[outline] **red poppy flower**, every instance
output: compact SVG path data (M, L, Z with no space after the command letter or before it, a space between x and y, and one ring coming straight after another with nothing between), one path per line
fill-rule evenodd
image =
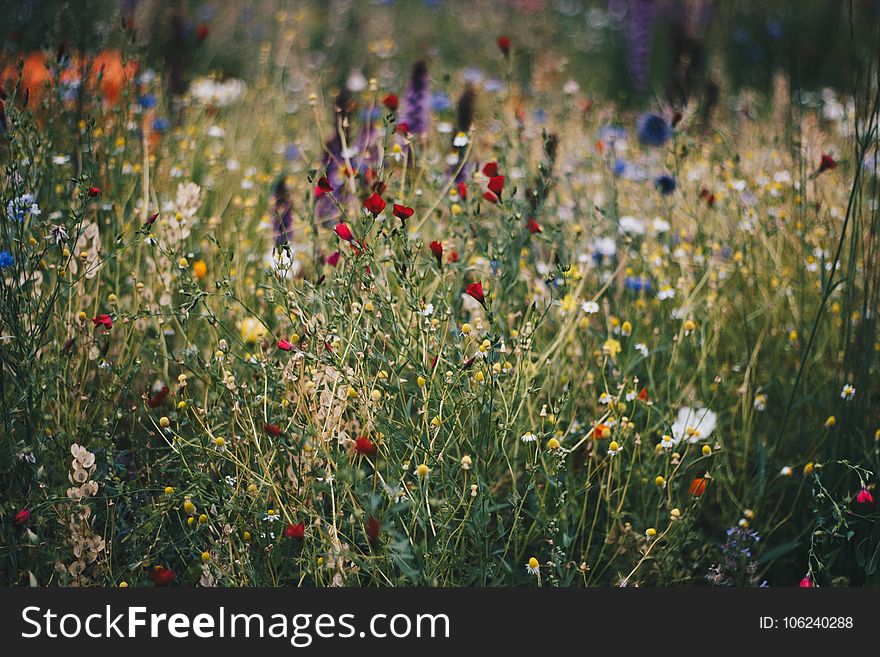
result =
M432 253L437 260L438 266L442 266L443 247L440 241L432 241L429 246Z
M483 166L482 171L483 175L489 177L493 177L498 175L498 165L496 161L492 161L487 163Z
M282 339L280 339L277 344L278 348L284 351L290 351L293 349L293 345L289 341Z
M409 135L409 125L405 122L398 123L396 131L400 134L405 135Z
M331 266L335 267L338 263L341 256L341 252L336 251L330 255L326 259L326 263Z
M498 47L504 57L509 56L511 43L510 38L503 35L498 37L497 42Z
M638 395L638 398L642 401L646 401L648 398L647 390L644 386L640 391Z
M304 522L302 521L294 525L293 523L287 525L283 533L285 537L293 539L303 539L305 534L305 529Z
M489 178L488 189L495 194L500 197L504 186L505 180L505 176L500 175L496 175Z
M91 319L95 327L104 326L106 330L111 330L113 325L111 315L104 314L100 314L95 317Z
M168 585L176 579L177 573L170 569L160 566L156 566L152 571L150 575L151 578L157 587L163 587Z
M494 204L497 204L499 200L497 195L490 191L486 191L483 195L483 199Z
M466 200L468 195L467 192L467 187L466 183L462 181L457 184L457 188L459 196L462 200Z
M414 214L414 209L410 207L397 204L393 204L393 214L400 219L404 223L410 217Z
M376 447L367 436L359 436L355 442L355 450L359 455L366 456L372 455L376 453Z
M799 587L804 588L810 588L814 586L814 585L812 581L809 576L805 576L799 583Z
M202 23L197 26L196 31L196 39L200 42L204 41L208 37L209 33L209 29L207 25Z
M481 282L477 281L468 285L465 291L468 295L475 299L478 302L485 307L485 299L483 290Z
M861 504L873 504L874 499L871 493L867 488L863 487L859 492L856 497L856 501Z
M23 508L14 516L14 523L17 525L22 525L27 522L30 518L32 514L31 510L27 508Z
M147 402L149 408L156 408L163 404L166 398L170 391L168 386L163 386L161 389L150 397Z
M689 495L696 497L703 495L706 489L708 483L706 479L697 477L691 483L689 487Z
M391 112L396 112L399 106L399 99L397 95L393 94L387 94L382 100L383 105Z
M95 186L91 186L87 191L87 193L90 198L94 198L100 195L101 195L102 191L99 187Z
M447 262L450 264L453 264L459 261L459 253L455 250L451 250L447 258Z
M830 154L822 154L819 167L817 174L823 173L823 172L837 168L837 163L834 159Z
M375 192L364 200L364 207L375 217L379 215L386 207L386 203L378 193Z
M531 234L541 233L542 229L540 225L534 218L530 218L527 223L526 227Z
M381 529L381 522L377 519L371 516L366 523L365 531L369 541L372 545L377 542Z
M320 196L324 194L333 192L333 188L326 176L321 176L317 182L315 188L315 195Z
M282 429L278 425L270 423L264 424L264 429L267 434L272 437L280 437L283 433Z
M351 231L349 227L343 222L339 222L334 229L337 235L342 239L349 242L353 241L353 236Z

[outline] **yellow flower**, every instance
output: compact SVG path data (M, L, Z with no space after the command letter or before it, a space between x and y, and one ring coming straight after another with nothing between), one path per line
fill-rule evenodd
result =
M836 418L834 415L830 415L825 422L825 426L831 428L829 427L834 427L836 424Z
M560 448L561 444L557 438L551 437L548 441L547 448L551 450L556 450Z
M472 328L471 324L467 323L463 323L461 326L461 332L465 335L471 333L472 329Z
M254 317L247 317L238 322L238 327L242 340L248 343L254 343L261 338L266 335L267 331L264 325L259 320Z
M423 463L418 465L416 469L416 473L420 479L426 479L430 471L428 466Z
M813 472L815 467L813 462L809 462L807 463L806 463L803 470L803 475L807 476L811 475Z
M201 558L202 562L206 563L210 561L211 557L209 553L210 552L205 551L201 553Z
M662 487L664 486L666 482L664 477L659 475L655 478L655 482L654 482L657 487Z
M703 456L707 456L711 454L712 450L710 446L708 445L703 445L701 452Z
M192 267L193 274L197 279L202 279L206 276L207 272L207 266L204 260L197 260Z
M166 486L168 487L165 487L164 492L166 495L172 495L174 492L174 488L170 486Z
M646 530L646 535L648 538L652 538L656 536L657 533L655 528L651 527Z
M188 498L184 503L183 508L187 514L192 515L195 513L196 509L195 505Z
M622 351L621 345L619 341L615 339L609 339L604 342L602 349L603 353L612 357L616 356Z

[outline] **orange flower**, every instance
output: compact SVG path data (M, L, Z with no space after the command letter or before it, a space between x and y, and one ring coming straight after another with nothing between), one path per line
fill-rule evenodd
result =
M689 495L696 497L703 495L707 487L708 481L704 478L698 478L700 477L694 479L691 483L689 487Z
M109 49L100 52L91 63L90 72L90 82L94 87L100 82L101 95L105 103L113 105L118 103L123 87L133 80L138 70L138 63L129 61L124 64L120 51Z
M207 267L206 263L202 260L197 260L192 267L193 274L197 279L202 279L206 276L207 272Z

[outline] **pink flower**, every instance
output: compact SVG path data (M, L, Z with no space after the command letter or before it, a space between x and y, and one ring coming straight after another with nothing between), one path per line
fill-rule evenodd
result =
M284 351L292 351L293 346L288 340L280 339L277 344L278 348Z
M871 493L867 488L863 487L859 492L856 497L856 501L861 504L873 504L874 499Z
M812 581L809 576L806 576L800 581L799 586L802 588L810 588L814 587L814 585Z
M30 518L32 514L31 510L27 508L23 508L14 516L14 521L16 525L21 525L27 522Z

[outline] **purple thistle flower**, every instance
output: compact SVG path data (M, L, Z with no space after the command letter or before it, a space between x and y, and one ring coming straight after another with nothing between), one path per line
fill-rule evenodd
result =
M427 133L429 124L429 81L427 67L425 60L420 60L415 64L404 96L400 122L406 124L410 133L416 135Z

